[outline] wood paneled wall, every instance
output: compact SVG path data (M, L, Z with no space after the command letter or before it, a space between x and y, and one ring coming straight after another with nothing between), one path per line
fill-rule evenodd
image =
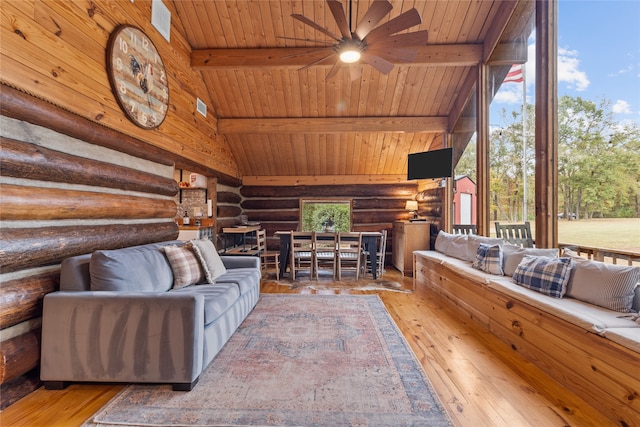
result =
M191 48L184 35L184 28L171 2L163 2L171 11L171 42L166 41L151 24L151 0L123 1L100 0L54 1L35 0L31 1L2 1L2 19L0 23L0 82L36 96L80 116L145 142L149 149L155 147L181 157L184 164L177 165L210 176L216 176L220 181L238 179L238 168L225 140L217 134L217 118L200 73L190 67ZM137 127L126 118L112 93L106 69L106 48L110 33L120 24L129 24L141 28L152 40L162 58L167 70L170 95L169 111L165 120L158 129L150 131ZM196 96L209 106L207 118L196 112Z
M98 249L108 249L173 239L179 234L174 220L176 208L174 197L178 190L178 184L173 178L173 165L161 155L149 150L144 159L90 143L86 140L114 137L109 129L79 117L72 123L68 112L59 112L79 134L86 134L85 140L71 137L50 128L38 126L16 117L15 101L27 102L31 96L20 94L15 98L6 95L13 90L0 85L2 90L0 124L0 169L2 174L0 182L0 266L0 325L1 333L0 359L1 407L5 407L39 386L38 371L40 352L41 305L44 295L59 288L59 263L67 257L91 252ZM39 101L35 100L30 110L36 109ZM52 115L57 109L49 105ZM55 120L49 125L59 128ZM127 139L126 135L116 136L120 139Z

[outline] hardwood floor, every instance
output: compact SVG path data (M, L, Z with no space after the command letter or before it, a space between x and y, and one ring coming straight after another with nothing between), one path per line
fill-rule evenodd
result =
M523 359L507 345L467 318L452 309L427 290L418 288L411 294L388 291L312 290L305 288L291 289L270 280L263 280L262 293L336 293L341 294L378 293L418 358L454 423L459 426L600 426L611 426L615 425L573 394L560 386L536 367ZM0 426L79 426L121 390L122 385L75 384L62 391L49 391L41 388L0 413ZM404 278L393 267L388 267L384 279L402 282L405 289L412 289L412 278ZM326 285L327 278L319 281Z

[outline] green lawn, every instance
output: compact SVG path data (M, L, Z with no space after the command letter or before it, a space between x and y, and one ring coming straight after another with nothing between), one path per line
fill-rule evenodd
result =
M619 219L601 219L579 220L570 221L566 220L559 220L558 224L559 242L579 244L586 246L593 246L603 248L616 249L636 252L640 252L640 218L623 218Z

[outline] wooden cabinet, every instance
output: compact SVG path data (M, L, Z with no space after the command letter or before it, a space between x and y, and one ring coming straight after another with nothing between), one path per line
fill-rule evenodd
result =
M430 224L427 222L398 221L393 223L393 234L392 259L393 265L405 275L413 276L413 251L418 250L430 250Z

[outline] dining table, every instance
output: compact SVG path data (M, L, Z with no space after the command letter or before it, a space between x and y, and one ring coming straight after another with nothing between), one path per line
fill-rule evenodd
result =
M382 236L382 232L366 231L361 232L363 248L371 254L375 254L372 258L372 270L373 280L377 279L378 263L379 261L376 256L378 249L378 241ZM280 276L283 277L288 267L290 255L290 247L291 231L277 231L273 234L280 238Z

